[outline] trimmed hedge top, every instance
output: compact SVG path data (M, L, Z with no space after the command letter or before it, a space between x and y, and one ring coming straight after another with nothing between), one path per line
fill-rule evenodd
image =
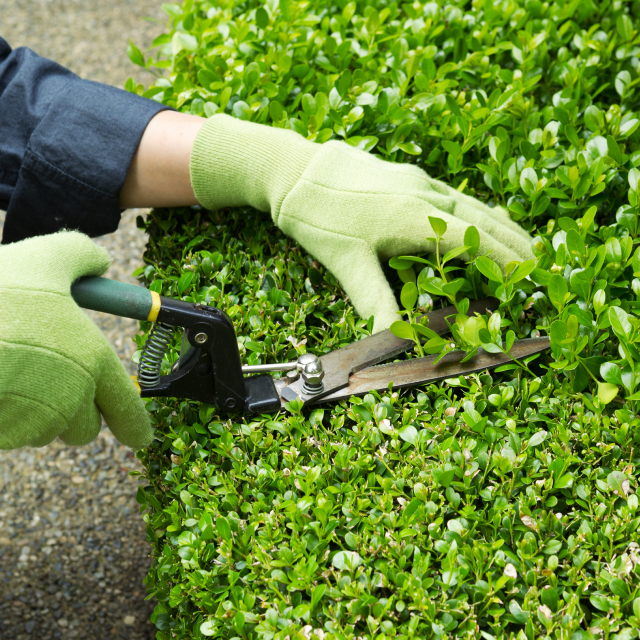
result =
M431 175L487 202L504 206L535 236L536 263L502 274L487 257L451 261L456 278L455 300L489 294L500 300L499 317L456 318L455 345L470 350L487 341L505 349L513 339L549 333L553 351L522 369L470 376L402 393L373 394L312 411L291 404L287 413L244 420L195 403L159 400L148 403L160 433L158 443L140 454L150 485L138 493L155 558L146 584L159 603L153 618L160 639L209 637L276 640L306 638L538 637L639 637L638 476L640 352L638 220L640 137L637 103L640 2L426 2L213 2L188 0L182 5L163 5L170 17L168 32L155 39L160 55L148 58L130 43L132 61L167 73L147 90L128 81L127 89L194 114L210 116L218 112L294 130L317 143L336 138L392 161L416 163ZM283 361L307 350L320 354L367 335L372 324L356 316L334 278L259 213L244 209L211 213L196 207L153 211L144 225L151 237L140 278L161 294L219 306L233 318L243 359L250 363ZM388 275L399 291L404 281L418 290L408 311L449 303L438 268L399 261Z

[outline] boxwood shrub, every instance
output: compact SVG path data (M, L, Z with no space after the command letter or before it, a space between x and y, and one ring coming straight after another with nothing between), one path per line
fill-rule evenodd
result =
M158 74L151 88L128 82L127 89L204 118L219 112L294 131L319 143L336 138L393 162L407 162L493 206L502 206L534 236L535 263L511 266L504 275L487 256L453 260L455 282L430 265L406 259L390 263L388 274L409 314L455 300L463 313L465 297L492 295L500 302L499 314L470 320L461 312L455 319L453 345L471 351L481 345L508 350L514 338L550 335L552 350L531 363L400 392L376 393L311 410L292 403L281 414L241 418L195 402L156 399L147 404L159 432L156 444L139 454L149 484L137 494L154 554L146 586L158 602L153 618L159 640L213 637L248 640L471 637L636 638L640 636L638 513L640 338L639 168L640 2L579 0L459 0L434 2L250 0L187 0L163 6L170 18L151 55L130 43L130 59ZM308 350L320 354L370 334L371 319L358 317L331 274L272 225L268 216L247 208L213 212L196 207L153 211L141 224L151 235L139 279L161 294L219 306L234 320L242 358L250 363L284 361ZM176 356L177 340L165 363L168 370ZM150 327L143 322L139 345Z

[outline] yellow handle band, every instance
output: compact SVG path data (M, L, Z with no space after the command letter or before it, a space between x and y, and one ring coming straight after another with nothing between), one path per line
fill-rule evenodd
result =
M132 380L137 389L138 393L141 394L141 388L136 375L129 376Z
M154 291L150 291L152 299L152 306L148 316L147 320L151 322L156 322L158 314L161 308L161 299L159 294Z

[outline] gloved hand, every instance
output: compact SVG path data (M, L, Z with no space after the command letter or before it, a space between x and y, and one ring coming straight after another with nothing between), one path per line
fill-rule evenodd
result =
M398 319L396 301L379 263L394 256L435 251L435 244L425 239L435 235L428 221L429 216L441 217L449 227L441 245L443 252L462 245L465 229L474 224L480 233L480 255L492 251L491 257L502 266L513 260L522 261L533 257L530 247L531 239L518 225L510 220L506 211L493 209L445 184L430 177L416 166L387 162L340 141L315 144L292 131L251 123L220 114L212 117L202 126L195 140L190 161L191 183L198 201L207 208L248 205L271 213L274 223L297 241L336 276L359 314L367 319L374 314L374 332L382 330Z
M153 433L148 414L136 388L111 346L98 328L76 304L70 294L70 286L79 276L103 274L110 263L109 255L86 236L76 232L61 232L0 247L0 449L11 449L27 445L44 446L58 436L67 444L84 445L97 436L101 426L101 413L118 441L135 449L152 443Z

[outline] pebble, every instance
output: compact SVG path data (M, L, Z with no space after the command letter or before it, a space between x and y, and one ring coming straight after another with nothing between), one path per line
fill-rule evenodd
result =
M131 451L118 443L104 427L97 439L85 447L73 448L56 441L46 448L0 451L0 640L73 640L77 638L96 640L155 640L156 628L148 621L156 602L146 601L143 580L150 566L150 550L135 498L138 482L127 473L141 468ZM24 46L71 69L82 77L122 88L128 77L148 86L153 80L152 75L130 62L126 52L129 37L144 51L163 30L167 17L156 0L143 0L133 3L126 0L63 0L53 6L51 0L0 0L0 34L13 48ZM145 215L147 210L135 209L124 212L119 230L95 241L109 250L115 261L106 276L132 283L131 272L141 265L146 237L135 225L136 215ZM138 322L88 311L116 349L130 375L136 371L131 359L136 348L132 339L138 327ZM0 233L5 213L0 211ZM143 21L148 16L159 22Z

